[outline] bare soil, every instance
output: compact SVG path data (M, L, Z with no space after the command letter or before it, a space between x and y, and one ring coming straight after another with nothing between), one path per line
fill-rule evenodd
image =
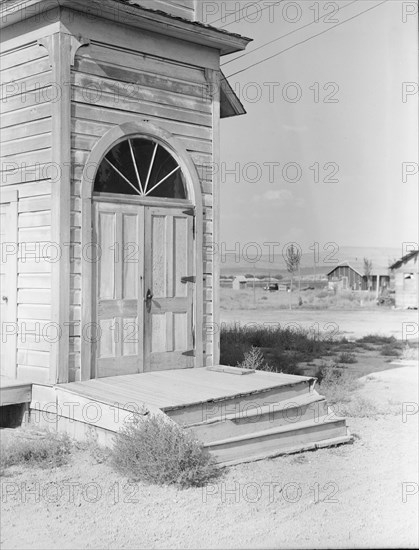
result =
M1 525L1 544L4 549L43 548L268 548L418 547L418 412L418 370L413 361L412 365L368 375L362 379L364 384L352 398L372 399L378 413L367 417L349 417L348 425L355 437L353 444L293 455L242 465L226 470L218 482L206 487L185 490L129 483L114 472L103 456L81 449L74 451L70 464L53 470L31 469L20 467L9 468L1 479L2 504Z

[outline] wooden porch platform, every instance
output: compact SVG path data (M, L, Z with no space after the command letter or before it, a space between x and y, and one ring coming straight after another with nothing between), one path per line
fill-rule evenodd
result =
M134 413L145 418L149 413L164 415L167 421L177 423L193 433L214 456L219 465L228 465L351 441L344 418L336 417L329 408L324 397L314 390L315 378L257 371L252 373L229 367L172 370L111 377L56 385L52 387L33 385L28 421L66 432L75 439L85 440L94 437L99 444L112 446L115 434Z
M31 401L32 393L32 383L24 381L11 379L5 376L0 376L0 406L28 403Z
M171 370L130 375L116 376L85 381L60 384L57 388L103 403L113 405L117 404L121 408L135 404L148 406L152 409L157 408L164 411L199 404L263 392L272 389L291 386L305 381L310 384L314 383L314 379L301 376L263 372L259 371L251 374L243 375L218 372L204 368L192 369Z

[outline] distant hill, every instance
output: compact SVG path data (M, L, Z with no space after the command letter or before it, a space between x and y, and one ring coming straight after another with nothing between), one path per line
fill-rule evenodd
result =
M390 263L401 256L401 250L398 248L384 247L345 247L337 248L329 247L326 251L321 248L316 251L318 262L316 263L315 270L317 276L324 275L340 263L345 262L362 263L364 257L371 260L374 268L387 268ZM244 258L236 258L232 255L226 255L222 258L221 265L221 275L251 274L270 275L281 274L286 277L287 276L286 265L281 253L281 249L277 248L270 259L268 254L262 255L257 262L248 261ZM301 276L306 277L314 275L314 251L310 252L303 252L301 262ZM249 256L251 251L249 247Z

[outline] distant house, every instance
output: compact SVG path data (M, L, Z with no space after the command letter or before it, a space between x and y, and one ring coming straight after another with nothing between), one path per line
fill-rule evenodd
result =
M390 282L390 276L387 268L373 268L368 281L368 277L363 272L363 264L343 262L331 269L327 274L329 285L333 286L340 290L368 290L370 288L375 292L377 289L382 290L388 287Z
M247 279L245 276L239 275L237 276L235 276L232 283L232 287L234 290L238 290L245 289L247 286Z
M394 275L395 281L395 295L396 307L418 309L418 263L419 250L415 250L410 252L394 263L390 267L390 269Z

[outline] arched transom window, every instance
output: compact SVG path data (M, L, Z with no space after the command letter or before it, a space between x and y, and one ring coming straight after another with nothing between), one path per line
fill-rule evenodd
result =
M145 197L160 197L182 199L187 199L186 184L185 179L180 166L170 152L159 143L150 139L140 137L126 139L113 147L105 156L100 165L95 178L94 191L100 193L113 193L135 195Z

